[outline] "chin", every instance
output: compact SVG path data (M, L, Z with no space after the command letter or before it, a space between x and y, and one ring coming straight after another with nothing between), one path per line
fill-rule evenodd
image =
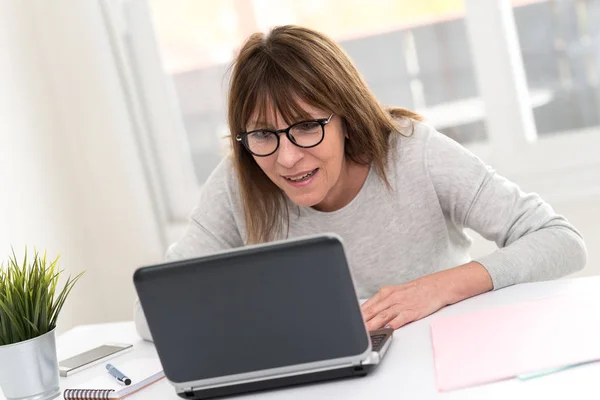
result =
M302 207L312 207L317 205L323 201L321 200L323 200L321 196L316 196L311 194L305 195L299 195L291 196L288 192L288 196L291 201L295 204Z

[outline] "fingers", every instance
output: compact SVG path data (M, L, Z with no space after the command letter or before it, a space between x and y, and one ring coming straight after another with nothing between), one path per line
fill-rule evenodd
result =
M387 323L387 325L394 329L398 329L403 326L409 323L414 321L415 319L413 310L404 310L406 311L401 311L398 315Z
M393 293L393 289L390 287L382 287L377 293L363 304L361 308L365 321L368 321L383 310L384 310L391 306L391 301L387 298Z
M366 320L366 324L369 331L381 328L385 326L398 315L399 309L399 305L394 306L390 307L379 312L374 316L368 320Z
M394 329L397 329L407 324L416 320L416 315L413 309L403 309L401 305L395 305L385 310L382 311L366 323L368 331L379 329L385 326L389 326Z
M389 296L394 291L393 287L389 286L384 286L373 296L360 306L364 309L370 307Z

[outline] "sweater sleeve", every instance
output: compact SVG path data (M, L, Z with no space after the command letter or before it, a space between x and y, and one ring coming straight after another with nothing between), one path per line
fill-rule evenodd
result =
M584 242L578 231L562 216L555 213L551 206L534 193L525 193L514 183L501 176L462 146L431 128L428 139L426 154L427 167L441 206L448 219L457 226L471 228L485 238L496 243L498 249L490 254L475 260L486 268L492 279L495 290L518 283L554 279L578 271L584 267L587 255Z
M201 191L199 202L192 212L187 230L181 239L169 247L165 259L169 261L198 257L230 248L243 246L243 239L236 223L234 205L235 183L230 162L226 157L208 178ZM142 308L138 298L134 306L134 320L137 332L143 339L152 341L152 337Z

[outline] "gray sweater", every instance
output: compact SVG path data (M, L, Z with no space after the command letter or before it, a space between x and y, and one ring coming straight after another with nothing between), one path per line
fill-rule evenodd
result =
M395 135L388 165L389 189L372 168L359 193L348 205L334 212L320 212L311 208L290 205L289 238L324 232L335 232L343 238L350 266L360 298L370 298L381 286L398 284L472 261L469 252L471 241L463 229L469 227L497 245L498 249L490 254L475 260L484 266L491 276L495 290L518 283L557 278L582 269L586 261L586 249L581 235L536 194L523 193L518 186L497 174L469 151L424 123L415 123L413 134L407 137ZM170 260L194 257L233 247L243 246L246 233L236 177L229 158L225 158L208 179L202 191L197 207L193 210L188 230L179 242L170 247L166 257ZM136 307L136 323L143 338L150 339L139 303Z

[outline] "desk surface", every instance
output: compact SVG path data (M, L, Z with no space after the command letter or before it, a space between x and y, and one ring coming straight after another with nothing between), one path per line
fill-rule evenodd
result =
M578 398L596 398L600 392L600 363L593 363L543 377L526 381L510 380L444 393L437 392L435 385L434 368L429 327L432 316L398 329L394 334L394 340L382 364L370 375L364 378L349 379L241 396L250 399L330 399L334 398L353 399L389 398L406 399L447 399ZM600 276L596 277L523 284L478 296L441 310L432 317L457 314L560 294L586 294L600 299ZM95 346L108 342L123 342L134 343L134 350L114 360L124 360L156 354L153 344L139 340L132 322L79 326L58 337L58 355L60 360ZM132 400L147 399L178 399L173 387L164 379L140 393L127 398ZM66 378L61 378L61 390L93 378L97 374L104 373L103 366L99 365Z

